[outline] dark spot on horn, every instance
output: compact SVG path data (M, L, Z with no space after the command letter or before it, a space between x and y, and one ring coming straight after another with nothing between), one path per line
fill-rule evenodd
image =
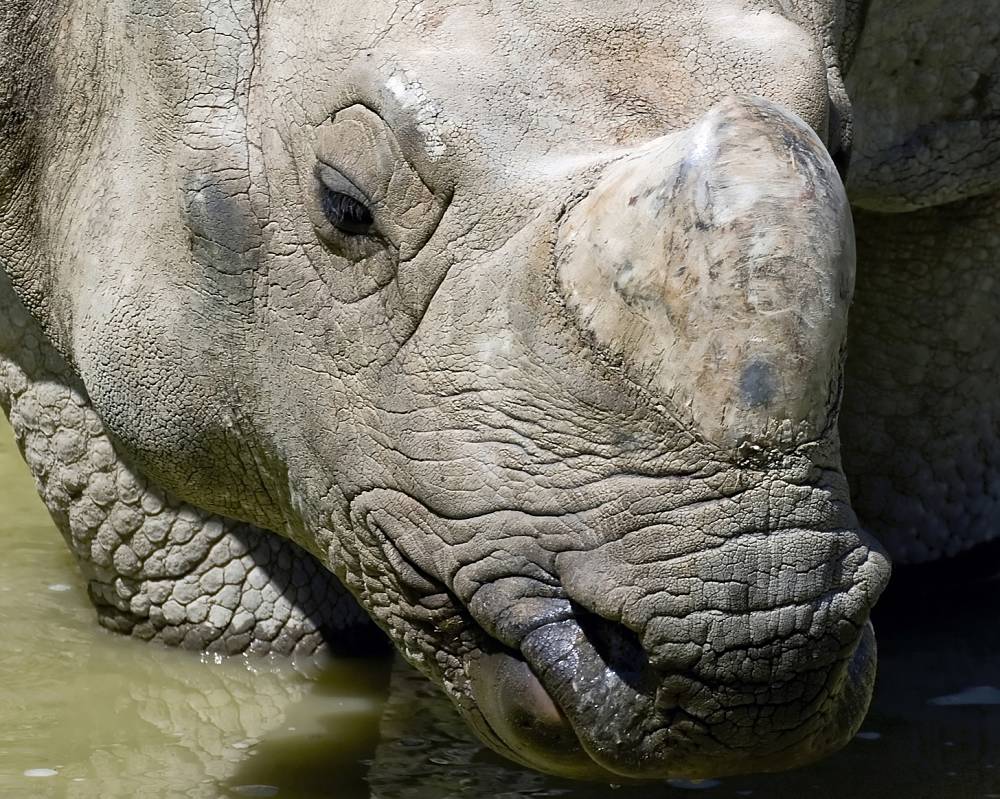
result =
M740 381L740 394L743 406L747 408L752 408L769 405L773 400L777 390L776 379L773 368L768 362L760 360L754 360L745 367L742 373Z
M633 276L634 264L629 260L625 260L620 266L617 274L613 282L613 289L627 304L631 306L635 303L637 299L630 283Z

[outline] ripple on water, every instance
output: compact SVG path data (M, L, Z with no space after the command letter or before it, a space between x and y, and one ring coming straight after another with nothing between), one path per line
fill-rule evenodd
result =
M23 776L31 778L42 778L55 776L59 773L55 769L49 768L34 768L23 771Z
M673 779L666 782L673 788L691 790L704 790L717 787L721 784L719 780L710 779L696 780Z
M948 706L1000 705L1000 689L992 686L977 686L968 688L957 693L934 698L928 701L931 705Z
M253 785L244 785L233 787L232 792L240 796L253 797L272 797L277 796L278 790L277 786L258 784Z

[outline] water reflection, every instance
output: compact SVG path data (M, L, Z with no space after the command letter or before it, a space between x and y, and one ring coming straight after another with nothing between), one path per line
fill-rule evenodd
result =
M883 663L877 698L863 731L847 749L822 763L790 773L691 783L632 786L585 785L549 778L509 764L483 750L433 688L407 668L396 664L366 779L356 768L344 768L341 747L318 738L292 747L275 745L266 737L237 771L233 780L278 786L283 797L379 797L383 799L436 799L440 797L500 797L504 799L552 796L615 799L661 796L688 796L693 789L710 796L882 798L889 796L959 798L1000 796L1000 708L992 700L1000 675L1000 608L995 587L965 596L959 616L938 613L927 607L924 615L884 621ZM964 695L966 704L935 702L948 695ZM989 685L992 691L966 688ZM327 725L331 731L338 725L332 718Z
M117 639L99 629L69 557L43 511L3 429L0 435L0 536L5 572L0 588L4 640L0 653L0 796L19 798L230 797L427 799L561 797L620 799L701 795L823 799L827 797L999 797L1000 788L1000 583L934 585L890 597L878 619L881 670L875 703L861 736L842 752L814 766L790 773L702 782L613 787L554 780L507 763L480 747L436 690L402 664L383 661L288 664L280 661L208 661L183 653Z

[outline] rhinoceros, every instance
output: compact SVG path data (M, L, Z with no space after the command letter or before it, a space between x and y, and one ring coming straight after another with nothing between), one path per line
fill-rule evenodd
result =
M319 0L4 0L0 27L0 395L41 495L78 560L103 627L142 639L224 653L364 652L390 642L448 695L477 734L497 752L536 769L582 779L695 778L792 767L834 752L855 734L868 707L877 661L870 611L896 563L936 561L990 542L1000 532L1000 315L995 260L1000 249L1000 3L995 0L492 0L347 3Z

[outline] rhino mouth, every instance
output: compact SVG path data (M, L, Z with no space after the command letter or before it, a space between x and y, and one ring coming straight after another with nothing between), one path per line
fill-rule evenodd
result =
M810 703L812 711L784 729L764 748L758 735L748 736L743 744L718 736L705 709L727 691L724 685L709 686L690 674L662 675L648 663L637 640L586 612L537 628L525 638L520 652L506 649L473 657L468 673L479 719L470 719L484 741L506 757L538 770L564 777L615 782L675 778L700 779L752 772L784 770L820 759L844 745L855 732L867 710L876 667L875 639L871 624L866 621L855 641L849 644ZM720 703L714 721L728 712ZM779 696L784 686L776 685L770 689ZM770 706L780 716L781 702ZM738 715L739 703L727 710Z
M765 531L734 531L715 545L642 561L649 551L631 547L629 533L592 548L558 548L567 541L566 519L541 520L511 512L457 519L440 516L406 494L381 490L354 504L354 518L380 552L371 562L392 563L399 597L387 603L384 573L371 581L379 593L361 597L410 661L441 686L487 745L513 761L558 776L609 781L715 777L796 767L830 754L852 738L865 716L874 683L876 654L869 612L888 576L888 565L878 545L853 525L849 510L830 518L827 529L786 525ZM659 529L644 527L641 538L680 545ZM393 617L378 619L378 607L392 607ZM574 530L571 538L577 542L587 531Z
M568 669L577 669L580 656L596 655L603 667L599 676L604 691L618 702L629 700L618 689L625 683L628 697L653 695L656 689L655 677L636 637L624 628L615 629L604 620L574 606L560 621L553 621L535 629L524 641L525 652L505 648L491 652L481 652L471 660L469 668L470 687L487 732L483 737L508 757L538 770L572 778L617 781L638 776L615 771L600 762L599 752L592 753L584 743L588 736L579 734L576 726L590 722L588 711L597 711L601 708L592 697L580 705L576 691L579 685L569 686L570 696L547 683L554 678L557 684L567 669L560 674L548 665L557 660L568 660ZM593 649L588 653L579 648L580 640L586 640ZM537 676L536 669L545 676L544 680ZM556 696L567 702L566 708Z

